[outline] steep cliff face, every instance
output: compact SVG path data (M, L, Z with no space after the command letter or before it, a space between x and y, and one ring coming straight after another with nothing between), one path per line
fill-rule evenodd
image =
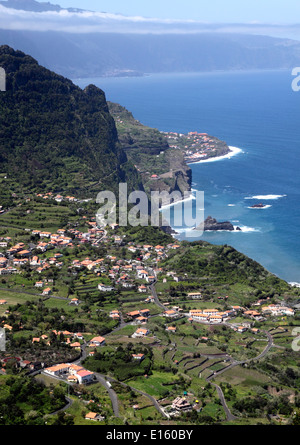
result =
M146 126L137 121L130 112L120 105L108 102L110 112L114 118L118 132L119 140L128 157L135 165L142 178L144 188L149 194L153 191L166 191L170 193L176 191L183 193L191 190L192 173L190 167L186 164L182 150L170 149L166 136L157 130Z
M119 142L114 120L110 114L104 92L100 89L92 85L82 90L69 80L50 71L41 66L31 57L19 51L15 51L7 46L0 46L0 66L5 69L7 81L6 92L0 93L0 171L21 186L30 189L37 188L76 191L86 194L93 194L104 189L117 190L119 182L128 181L134 190L141 186L141 180L135 168L129 161Z

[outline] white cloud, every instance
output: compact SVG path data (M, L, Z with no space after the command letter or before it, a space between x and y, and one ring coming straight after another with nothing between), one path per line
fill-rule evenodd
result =
M0 5L0 29L15 30L46 31L62 31L72 33L108 32L125 33L177 33L214 32L254 34L269 35L281 37L296 36L300 33L300 26L296 25L294 27L281 25L271 24L266 25L257 23L241 24L215 24L202 22L191 20L174 20L150 18L146 18L137 16L131 17L109 13L93 12L86 11L82 12L71 12L67 10L40 12L35 12L10 9Z

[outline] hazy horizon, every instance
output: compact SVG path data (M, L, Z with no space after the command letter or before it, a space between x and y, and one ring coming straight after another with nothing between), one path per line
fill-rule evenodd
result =
M294 23L294 17L300 16L300 4L292 0L285 2L272 2L272 8L268 6L271 2L267 0L262 8L261 3L245 2L241 5L234 0L229 1L225 4L219 0L212 0L209 4L193 0L187 0L183 7L182 2L165 0L161 3L155 0L151 2L138 2L134 0L123 2L118 0L97 2L93 0L86 1L78 0L63 0L55 1L51 4L57 4L62 8L78 8L86 10L82 12L73 12L65 10L57 11L42 11L42 12L18 10L4 7L4 1L0 5L0 28L9 30L52 31L59 31L75 33L107 32L126 33L154 33L158 34L171 33L181 34L211 32L251 34L300 40L300 24ZM38 2L46 5L46 2Z

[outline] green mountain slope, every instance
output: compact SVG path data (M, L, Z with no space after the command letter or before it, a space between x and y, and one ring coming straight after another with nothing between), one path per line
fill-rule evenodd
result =
M167 259L161 262L161 267L166 271L174 271L177 275L182 277L182 282L178 284L174 283L175 286L183 289L184 281L188 287L194 282L195 290L201 288L206 291L207 295L213 296L217 295L222 296L230 295L231 304L245 305L249 305L253 303L258 299L275 301L280 300L290 302L295 302L299 295L299 289L291 286L286 282L273 274L256 261L250 258L228 245L215 245L202 241L187 242L185 241L181 243L181 247L169 255Z
M7 92L0 92L0 173L7 175L8 180L28 189L79 192L83 195L96 196L97 192L104 189L117 190L118 184L125 181L129 183L129 189L138 189L142 186L138 173L132 163L128 162L127 157L118 141L118 136L114 121L109 112L104 92L91 84L82 91L69 80L42 67L32 58L19 51L15 51L7 46L0 46L0 66L5 69L7 78Z

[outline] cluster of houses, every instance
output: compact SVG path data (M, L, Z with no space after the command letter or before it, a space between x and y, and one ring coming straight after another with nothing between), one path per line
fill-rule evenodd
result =
M261 307L263 308L261 309L264 315L268 315L269 314L273 316L286 316L284 315L290 316L294 316L295 312L293 309L288 307L274 304L272 304L270 305Z
M146 308L144 309L128 312L126 315L137 324L147 323L150 313L149 309Z
M63 255L58 253L53 254L53 257L46 260L42 260L32 251L44 253L52 249L58 249L71 248L75 247L74 241L81 244L88 243L92 245L97 246L105 230L96 228L96 222L91 222L85 221L90 227L86 233L71 228L67 233L65 229L59 229L54 233L41 230L32 230L31 234L37 237L38 241L33 245L30 248L21 242L14 245L8 248L12 241L10 237L1 239L1 243L0 247L6 250L0 254L0 275L16 274L21 266L27 264L36 269L39 273L54 265L60 268L64 264L59 260ZM74 268L88 267L91 262L80 264L80 260L74 263ZM94 268L100 264L96 262L93 266Z
M213 309L194 310L190 310L189 315L189 321L193 321L204 322L211 324L216 324L228 321L230 318L234 317L239 313L245 317L250 318L256 321L260 321L264 319L261 313L257 311L253 310L246 310L245 308L238 306L233 306L229 309L224 311L222 310L211 308Z
M172 249L177 249L180 247L176 242L165 246L158 245L154 246L150 245L135 245L134 243L130 242L128 245L127 249L132 253L139 252L141 256L141 260L146 261L150 259L154 259L159 262L160 261L166 258L169 250Z
M88 232L83 232L73 228L67 230L59 229L54 233L42 230L32 230L31 234L36 237L37 241L28 246L21 242L11 246L11 237L0 239L1 247L6 250L0 254L0 275L6 275L20 273L21 266L28 265L35 271L41 273L53 266L60 268L64 266L62 248L72 248L76 245L88 243L92 246L98 247L100 243L111 241L121 244L123 240L122 236L107 234L107 230L97 227L96 219L89 222L83 215L84 224L88 225ZM179 244L175 242L165 246L158 245L154 246L147 244L141 245L130 242L126 245L130 252L134 252L138 250L140 257L136 259L125 262L109 255L105 258L92 259L88 258L83 259L76 259L67 267L75 272L86 269L100 275L105 273L115 285L100 283L98 287L100 291L112 291L116 284L129 289L138 286L138 292L147 293L147 283L152 284L155 280L154 271L149 272L140 262L152 259L157 262L167 257L169 249L179 249ZM75 200L74 197L55 196L50 192L45 195L37 194L38 197L56 199ZM42 254L51 249L59 249L60 253L55 253L49 258L40 258L38 251ZM115 231L119 226L115 224L110 227ZM146 283L136 283L136 280L145 280ZM42 287L41 280L35 286Z
M72 247L73 245L71 236L66 236L66 233L64 229L59 229L54 233L45 231L35 230L31 231L32 235L35 235L41 239L34 248L42 252L45 252L50 249L55 248L59 248Z
M171 132L167 132L166 134L169 141L170 148L179 149L183 149L185 157L188 162L195 162L206 156L212 150L216 150L216 139L211 137L207 133L191 132L187 134L183 134Z
M254 321L263 321L267 315L276 316L294 316L295 314L294 309L281 305L277 304L270 304L270 305L262 307L260 311L249 309L244 308L239 306L233 306L228 310L224 311L217 309L190 310L189 315L189 321L205 322L210 324L221 323L228 320L233 317L235 317L238 313L244 317L251 319ZM244 332L246 327L242 326L237 328L238 332Z
M36 362L34 367L31 362L25 360L20 362L22 367L27 367L33 370L42 368L44 373L61 378L66 379L70 382L82 384L87 384L94 381L94 374L80 366L73 364L66 363L54 365L49 367L45 367L45 363ZM53 330L53 332L57 338L61 338L61 342L65 343L78 352L81 350L81 345L80 341L84 341L84 334L80 333L74 333L67 331L59 331ZM95 348L98 347L105 346L106 342L104 337L96 336L87 342L88 352L88 356L94 356ZM50 335L44 334L39 337L33 337L31 340L32 344L39 344L43 342L48 345L51 345ZM3 327L9 331L12 330L12 326L5 324ZM2 363L2 373L6 372Z
M215 309L211 308L213 309L194 310L190 310L189 315L189 321L205 322L207 323L214 324L221 323L229 319L237 314L236 310L234 308L224 311L222 311L218 309Z
M84 341L84 334L79 332L77 333L73 333L66 330L64 331L60 331L52 330L52 333L58 338L62 337L62 342L68 345L75 350L81 351L81 345L80 341ZM105 338L100 336L95 336L91 340L87 342L87 346L91 349L89 349L88 355L93 355L92 348L103 346L106 344ZM44 342L49 345L51 344L49 335L44 334L39 337L32 337L32 343L37 343Z
M59 194L55 194L51 192L49 192L45 194L38 193L37 195L36 193L36 197L41 198L46 200L51 199L55 200L56 202L60 203L64 201L71 202L77 202L78 200L73 196L65 196L65 197Z
M40 273L54 265L61 268L63 264L60 260L63 255L59 253L55 253L52 258L42 260L38 256L33 254L32 249L27 248L24 243L19 243L6 250L5 255L0 257L0 275L5 275L18 273L21 266L28 264L35 270ZM38 234L40 238L48 238L49 240L45 242L39 242L34 248L42 253L51 248L59 248L70 245L71 238L66 237L58 233L52 234L47 232L33 231L32 233Z

